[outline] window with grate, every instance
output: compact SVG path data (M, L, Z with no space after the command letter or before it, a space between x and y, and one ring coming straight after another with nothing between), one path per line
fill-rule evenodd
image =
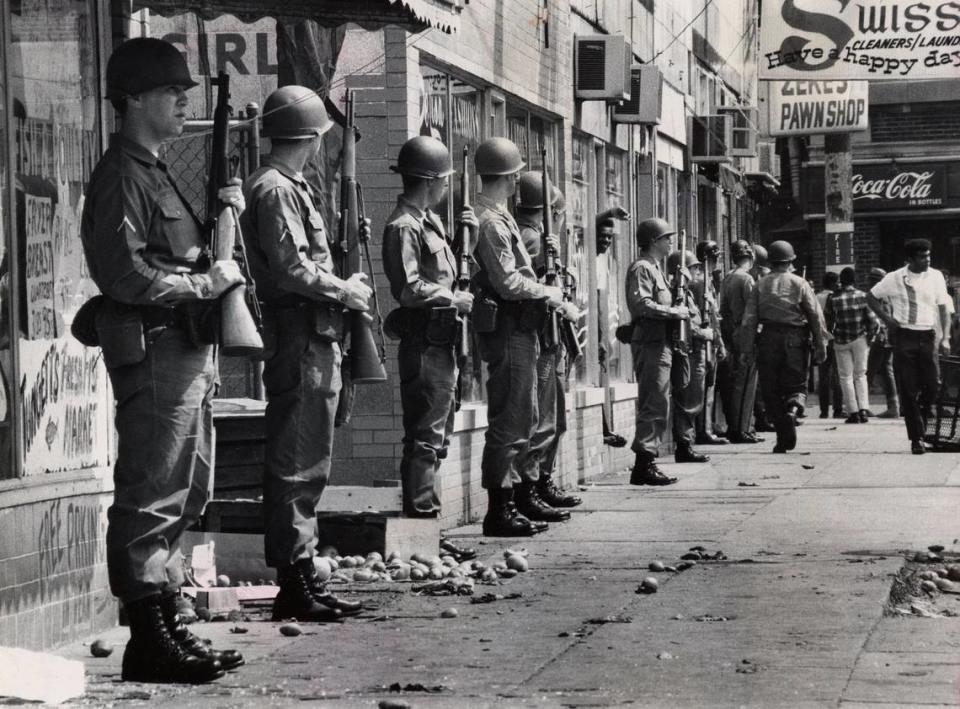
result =
M872 142L899 142L904 141L931 142L955 139L960 132L960 101L947 101L943 102L926 102L907 104L874 105L869 107L869 120Z

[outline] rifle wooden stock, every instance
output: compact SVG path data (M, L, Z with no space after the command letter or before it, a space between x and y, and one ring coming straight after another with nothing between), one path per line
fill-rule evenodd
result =
M211 253L214 261L236 259L244 266L242 239L237 212L232 206L222 203L217 194L220 188L226 186L230 176L228 152L229 108L229 75L221 71L217 78L210 81L218 87L217 105L214 113L210 178L208 184L208 220L211 236ZM263 342L256 322L248 306L246 285L240 284L225 292L220 299L220 321L218 331L220 350L226 356L250 356L263 352ZM250 278L248 270L245 277Z
M576 362L583 354L583 349L578 337L576 324L564 318L561 323L561 334L570 362ZM572 302L572 284L573 276L564 266L562 280L563 296L565 301Z
M470 291L470 254L471 250L469 226L464 224L461 228L461 250L458 264L457 287L459 291ZM469 355L470 328L468 314L461 314L459 318L459 335L457 345L457 358L462 368ZM463 146L463 161L461 177L461 192L463 208L469 207L469 183L468 160L469 147Z
M673 275L672 292L673 305L677 307L686 305L686 286L684 273L685 263L686 237L685 230L681 229L679 241L679 259ZM689 334L689 319L676 320L674 332L674 345L686 350Z

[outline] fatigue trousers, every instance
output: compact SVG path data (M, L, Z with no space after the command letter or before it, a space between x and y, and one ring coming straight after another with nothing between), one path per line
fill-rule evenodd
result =
M631 343L635 374L638 390L636 413L635 433L631 448L638 456L651 459L659 455L659 447L666 429L669 412L671 373L673 354L671 345L667 340L643 343Z
M695 420L695 430L697 436L705 436L713 433L714 425L714 411L718 364L715 359L709 363L705 363L703 405ZM716 356L716 351L714 347L714 359Z
M750 432L757 387L757 367L754 355L742 352L731 339L726 341L727 358L718 364L717 385L721 398L728 434L737 434L742 435Z
M561 437L567 430L565 406L565 394L562 381L564 353L562 345L544 349L541 342L541 350L537 362L537 421L527 453L521 467L525 471L524 478L536 480L542 475L551 475L554 470Z
M928 408L935 404L940 385L939 362L935 348L935 330L912 330L900 328L889 334L893 345L893 364L908 436L911 441L922 441L926 431L927 420L925 414Z
M757 360L759 387L764 398L768 417L777 427L789 405L795 405L801 413L806 403L806 385L810 354L808 342L808 331L806 327L780 326L768 323L764 325L757 341Z
M412 334L402 338L398 352L400 387L404 430L402 459L400 465L403 512L409 516L429 516L441 510L440 490L437 475L441 460L445 458L454 423L457 368L453 345L441 346L428 344L422 334Z
M678 448L685 446L690 448L695 441L696 433L696 421L704 406L704 394L706 378L706 365L704 355L704 348L702 344L696 344L691 347L689 355L690 377L689 383L684 388L672 387L673 413L673 430L675 443Z
M278 568L290 565L300 559L313 557L317 542L316 510L330 474L335 415L341 386L341 349L339 343L322 339L314 333L310 309L286 309L277 319L277 342L275 354L265 362L263 380L268 397L265 419L267 441L265 457L264 488L265 559L268 566Z
M479 334L480 356L487 365L488 423L481 463L482 485L485 489L508 489L522 482L536 482L537 475L522 467L538 420L537 375L536 367L540 352L538 333L521 327L512 314L499 313L497 329L493 332Z
M880 376L888 409L897 413L899 406L899 400L893 365L893 348L884 342L875 342L871 344L868 356L867 373L868 386L876 376Z
M184 581L183 558L179 545L182 533L199 519L209 495L211 479L212 401L216 385L216 358L214 346L193 346L184 330L170 326L146 332L146 355L141 362L108 369L116 403L117 456L114 472L114 500L109 509L106 542L108 575L112 593L126 603L155 594L178 590Z

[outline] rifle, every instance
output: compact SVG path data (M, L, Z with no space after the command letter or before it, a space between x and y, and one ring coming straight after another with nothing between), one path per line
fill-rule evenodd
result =
M686 237L685 230L681 228L679 242L679 259L674 271L671 287L673 306L686 306L687 288L684 277ZM686 351L687 347L689 330L689 320L676 320L673 335L674 347Z
M702 288L700 303L701 318L712 326L707 316L708 289L712 280L712 260L709 254L705 252L705 262L702 266L703 275ZM706 341L704 345L704 362L708 366L713 362L713 341ZM719 336L719 333L715 333L714 336Z
M583 349L579 339L576 324L565 318L561 323L561 334L571 363L576 362L583 354ZM566 266L562 266L562 288L564 301L573 302L573 297L572 293L575 287L575 279L573 274Z
M228 152L229 138L229 75L222 71L210 82L219 88L213 122L211 164L207 200L207 227L210 237L213 261L234 259L239 263L247 284L240 284L226 291L220 298L220 314L217 337L221 352L228 356L250 356L262 353L263 343L260 333L262 320L258 302L255 296L255 286L247 261L236 208L220 201L218 194L219 189L226 186L231 174Z
M371 325L373 318L365 313L344 308L344 353L341 366L342 386L334 425L339 426L349 422L351 418L356 384L379 383L388 379L384 365L386 357L382 321L366 235L361 227L365 222L362 190L356 179L356 130L354 124L354 101L352 92L347 91L341 156L340 219L338 227L338 237L340 253L340 278L347 279L355 273L363 272L365 256L370 276L380 341L379 347L374 340Z
M545 274L544 283L549 286L557 286L558 278L556 262L557 256L556 252L549 243L551 235L551 192L548 178L546 161L547 151L545 147L541 149L542 164L543 168L541 177L543 206L542 207L542 222L541 249L544 255ZM545 335L545 347L549 349L555 347L560 344L559 316L556 310L552 309L549 313Z
M470 277L470 227L464 224L461 228L461 249L456 280L457 288L461 291L469 291L471 278ZM459 317L459 337L457 345L457 353L458 364L461 369L465 364L469 355L470 328L468 315L464 314ZM468 146L463 147L463 167L461 175L461 187L462 203L464 208L469 207L469 197Z

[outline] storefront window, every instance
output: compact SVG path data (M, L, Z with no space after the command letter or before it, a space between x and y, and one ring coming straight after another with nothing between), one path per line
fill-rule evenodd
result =
M9 187L8 180L7 139L6 88L1 81L4 75L3 56L0 52L0 478L12 477L15 473L13 442L14 434L12 412L12 387L13 381L11 303L11 271L9 246L7 241L9 233ZM6 19L0 15L0 37L5 31Z
M588 317L596 317L597 308L591 301L589 290L589 255L586 242L587 236L595 233L593 226L588 224L588 220L593 218L590 207L589 192L591 188L589 160L594 159L592 139L586 136L574 135L572 140L571 171L572 188L568 200L568 213L570 222L568 232L567 268L573 273L578 287L575 294L575 301L580 308L589 310ZM576 381L585 381L587 376L586 355L579 360L576 370Z
M618 315L624 295L623 288L619 285L624 282L630 262L628 249L623 242L624 236L625 222L616 222L615 229L619 232L618 237L614 238L606 254L598 257L598 281L602 303L599 326L601 341L607 343L608 352L605 365L609 376L617 380L627 372L621 372L621 363L620 348L616 346L615 330L618 324ZM626 208L624 172L625 168L625 153L608 146L605 153L605 175L604 188L598 213L616 207Z
M16 379L20 397L22 471L28 475L109 464L112 429L111 398L99 350L81 346L68 332L75 312L97 290L87 272L79 236L84 193L91 171L102 151L99 136L96 11L93 3L74 0L47 0L42 3L18 3L10 17L12 42L8 56L13 108L14 143L13 170L16 200L13 225L17 245L19 370Z

